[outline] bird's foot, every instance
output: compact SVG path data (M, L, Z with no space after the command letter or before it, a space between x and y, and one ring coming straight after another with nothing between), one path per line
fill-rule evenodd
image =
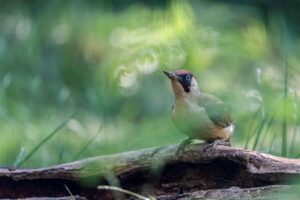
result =
M212 142L207 144L204 148L203 150L206 151L207 149L214 148L212 149L216 148L216 146L220 145L224 146L228 146L231 147L231 144L229 140L226 141L222 140L216 140Z
M153 151L150 156L153 157L154 156L158 153L163 149L165 148L163 147L159 147Z
M184 140L179 146L176 152L176 156L178 160L180 155L183 151L184 152L185 147L190 144L192 143L193 139L192 138L188 138Z

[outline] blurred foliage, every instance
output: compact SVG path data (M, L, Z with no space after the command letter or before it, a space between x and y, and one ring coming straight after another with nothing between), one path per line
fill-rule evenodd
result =
M173 70L183 68L190 70L195 74L203 91L219 95L232 107L236 120L236 130L233 139L233 145L291 157L300 157L300 152L298 131L299 121L299 55L300 49L298 24L299 12L295 12L295 4L287 0L282 8L274 1L175 1L131 0L121 1L84 1L80 0L64 1L1 1L0 24L0 161L1 165L17 165L32 149L75 111L79 113L67 123L66 127L50 139L22 166L29 167L47 166L85 157L173 143L178 143L185 138L174 126L170 118L170 113L173 97L169 81L161 74L162 70Z

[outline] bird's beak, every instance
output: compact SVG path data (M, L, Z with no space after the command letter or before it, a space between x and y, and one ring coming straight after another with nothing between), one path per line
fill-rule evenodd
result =
M163 72L166 76L172 80L177 80L178 82L181 78L178 76L173 72L171 72L163 71Z
M175 74L171 72L163 71L164 74L169 78L171 78L169 79L175 78Z

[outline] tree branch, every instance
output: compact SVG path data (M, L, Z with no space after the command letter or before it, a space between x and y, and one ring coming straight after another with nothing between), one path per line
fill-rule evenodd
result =
M100 197L112 198L112 192L106 191L97 191L96 185L106 185L111 182L109 177L113 177L115 181L115 185L140 194L166 198L180 194L202 194L203 191L207 192L213 190L217 192L224 190L225 195L230 187L241 188L258 188L272 186L271 190L278 190L280 186L276 187L271 185L284 184L293 184L285 182L300 178L300 160L284 158L242 149L222 146L207 149L205 145L190 145L185 150L178 158L174 155L179 145L172 145L164 147L158 147L145 149L117 154L94 157L60 165L45 168L33 169L18 169L4 168L0 169L0 188L5 185L5 190L0 190L0 197L13 198L43 196L51 197L68 196L69 194L64 185L67 185L72 194L91 199L94 197ZM244 189L235 191L242 193L248 191ZM20 191L20 197L14 188Z

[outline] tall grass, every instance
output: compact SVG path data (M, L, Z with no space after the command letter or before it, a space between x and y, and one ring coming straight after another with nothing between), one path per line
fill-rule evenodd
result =
M32 157L43 145L47 142L66 125L69 121L71 119L77 114L77 111L75 111L70 117L59 125L43 139L35 146L34 147L25 157L15 164L16 167L20 167Z

